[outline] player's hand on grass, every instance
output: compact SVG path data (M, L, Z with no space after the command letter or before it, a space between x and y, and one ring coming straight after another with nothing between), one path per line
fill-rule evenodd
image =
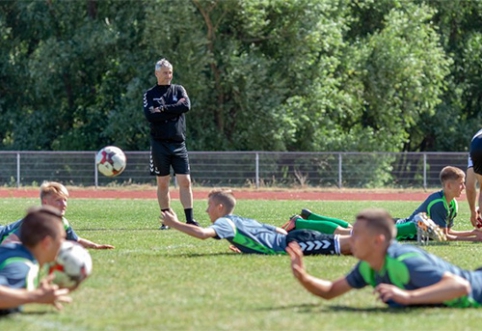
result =
M404 305L408 305L409 303L410 296L407 291L401 289L393 285L389 284L382 283L375 287L374 292L378 295L378 299L385 303L391 300L400 304Z
M93 248L96 249L104 250L107 249L114 249L115 247L115 246L107 244L95 244L97 245Z
M303 253L298 243L294 242L290 242L286 248L286 252L289 254L291 261L291 266L293 274L297 279L301 280L305 278L306 278L306 272L304 268L303 259Z
M230 250L236 253L242 253L236 246L232 245L230 245L229 248Z
M161 223L165 224L167 226L171 226L171 227L177 222L179 222L176 213L171 209L170 209L166 211L161 211Z
M56 285L52 283L55 274L51 274L42 280L39 287L33 291L34 300L32 301L36 303L50 304L54 306L57 310L61 310L63 307L62 303L68 303L72 302L72 297L68 296L69 292L69 289L61 289Z

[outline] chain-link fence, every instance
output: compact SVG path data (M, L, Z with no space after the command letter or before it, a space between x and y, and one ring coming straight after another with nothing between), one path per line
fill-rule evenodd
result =
M205 187L227 186L232 187L322 187L367 188L427 188L440 186L438 175L443 166L451 165L466 170L468 153L442 152L418 153L377 153L335 152L190 152L191 173L194 186ZM149 175L149 152L125 152L127 159L127 169L120 175L110 179L98 173L95 164L95 152L43 152L21 151L1 151L0 156L0 186L36 186L45 180L59 181L67 185L84 186L103 186L141 184L154 184L154 178Z

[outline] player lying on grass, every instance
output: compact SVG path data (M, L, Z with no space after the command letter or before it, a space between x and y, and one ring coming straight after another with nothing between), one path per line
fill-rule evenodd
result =
M455 307L478 307L482 305L482 270L470 271L464 270L414 245L404 245L394 241L396 230L392 218L387 211L379 209L368 209L359 213L354 224L350 242L353 256L360 260L347 275L332 281L317 278L307 273L303 264L303 253L296 242L289 243L287 250L291 260L291 268L294 275L306 290L325 299L331 299L339 296L353 289L358 289L369 285L375 288L375 292L380 300L392 307L419 305L443 305Z
M216 189L209 192L207 212L213 224L206 228L183 223L179 221L176 214L171 210L162 212L162 222L166 225L199 239L211 238L227 240L233 245L229 248L236 252L243 253L268 254L286 254L285 250L288 243L292 241L298 242L304 254L309 255L321 254L328 255L341 254L345 255L350 254L349 236L330 235L311 230L305 230L293 231L288 234L285 230L272 225L264 224L252 219L246 218L232 214L237 201L230 190Z
M308 209L302 209L300 215L293 215L288 222L283 225L282 228L289 232L293 230L305 229L309 229L329 234L351 235L352 230L352 226L346 221L314 213ZM397 232L396 240L407 240L416 239L418 230L424 238L431 238L438 241L444 241L448 239L443 232L425 213L422 212L411 216L412 221L409 223L396 224ZM396 222L397 218L392 221Z
M48 277L42 281L38 287L39 270L43 265L54 261L65 237L65 233L62 223L62 216L56 209L49 206L31 208L26 216L20 231L22 243L11 243L0 246L0 315L21 311L21 306L30 303L40 303L53 305L58 309L62 309L62 303L67 303L71 301L67 289L61 289L51 283L53 277Z
M99 249L113 249L114 246L106 244L98 244L87 239L79 237L72 228L67 220L64 216L67 208L67 202L69 195L67 188L63 185L57 182L49 182L45 181L40 188L40 196L41 204L45 206L51 206L57 209L61 213L64 226L67 236L67 240L69 240L77 242L86 248ZM0 229L0 243L17 242L19 241L19 235L21 226L23 222L23 218L13 223L9 224L2 229Z
M454 220L458 212L458 207L456 199L460 196L465 187L465 173L460 169L455 167L447 166L442 169L440 173L440 179L442 186L442 190L432 193L409 217L402 219L394 219L396 223L397 235L396 239L401 240L414 239L417 235L417 227L421 227L431 238L441 241L445 240L472 241L482 241L482 232L476 229L461 231L453 230ZM288 231L292 229L312 229L327 233L349 234L351 230L350 225L345 221L316 214L304 208L300 216L296 215L287 223L282 227Z

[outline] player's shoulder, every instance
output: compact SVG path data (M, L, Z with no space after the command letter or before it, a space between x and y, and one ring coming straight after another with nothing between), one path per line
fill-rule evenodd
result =
M27 250L25 246L20 243L16 242L12 242L10 243L4 244L0 246L0 265L4 265L7 260L14 258L16 262L25 261L30 261L33 257L31 253Z
M426 199L425 201L428 202L436 201L437 200L444 199L444 190L442 189L431 193Z
M387 256L393 258L398 259L403 256L408 258L408 255L414 255L414 256L423 252L420 248L414 245L410 244L403 244L396 241L395 241L390 244L390 245L387 250Z

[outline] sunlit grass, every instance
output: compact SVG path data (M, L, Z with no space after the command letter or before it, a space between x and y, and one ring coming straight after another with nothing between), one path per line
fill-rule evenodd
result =
M93 241L115 245L117 249L110 251L90 251L94 261L93 275L73 294L74 302L59 312L50 307L38 305L27 306L24 314L0 319L1 330L239 330L446 330L459 329L476 329L481 311L476 309L459 309L437 308L391 310L375 300L371 288L353 291L342 297L329 301L324 301L309 294L292 278L287 256L263 256L237 255L229 251L227 242L214 240L200 241L173 230L158 231L158 208L155 200L88 200L79 199L70 201L67 217L78 234ZM418 204L413 202L397 202L261 201L245 200L238 203L236 213L280 226L292 215L307 207L317 212L351 221L360 209L368 207L385 207L396 217L407 217ZM479 258L480 244L452 243L448 245L431 245L428 250L464 267L473 269L482 265ZM340 256L317 256L305 258L309 272L327 279L333 279L348 272L356 262L353 257ZM0 203L2 224L21 218L27 207L37 203L35 199L2 199ZM206 201L195 201L195 217L204 227L209 224L205 210ZM466 202L461 201L458 229L468 227ZM178 202L174 201L174 208L183 219L182 210Z

